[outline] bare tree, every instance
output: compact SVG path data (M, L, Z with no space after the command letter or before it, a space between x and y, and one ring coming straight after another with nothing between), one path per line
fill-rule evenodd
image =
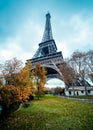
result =
M22 61L17 59L18 58L14 58L10 60L7 60L4 65L2 65L2 75L4 78L6 82L6 84L14 84L14 81L16 83L14 76L15 78L15 74L16 74L21 71L21 70L23 66L22 65Z
M88 75L89 75L92 82L93 84L93 50L89 50L86 54L86 65L88 69Z
M54 87L54 92L55 94L64 95L65 93L65 88L60 87L56 87L55 89Z
M68 64L66 64L68 63L64 61L64 62L58 65L58 67L61 72L62 73L64 82L65 82L66 88L67 90L69 87L73 87L73 94L75 95L74 87L76 82L76 75L74 69Z
M87 80L86 82L89 72L90 60L87 59L89 58L90 59L88 55L87 54L82 52L77 51L75 52L74 52L70 60L69 59L70 63L69 61L70 65L74 66L74 68L75 72L79 75L78 76L81 80L82 86L85 86L85 92L87 96L87 90L86 86L88 85Z

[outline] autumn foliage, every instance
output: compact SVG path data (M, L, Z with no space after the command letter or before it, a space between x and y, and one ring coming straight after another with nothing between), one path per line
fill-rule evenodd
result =
M10 105L16 102L24 102L28 101L29 97L34 94L38 94L39 95L45 91L44 85L46 81L46 75L45 77L46 72L44 68L39 65L41 64L37 63L35 67L31 72L31 62L28 61L24 67L23 68L22 63L21 61L16 59L16 58L13 59L8 61L7 60L3 66L2 64L1 73L1 77L4 77L0 79L0 99L2 99L6 104ZM33 81L33 76L35 80L35 82L33 82ZM37 81L39 78L39 82ZM4 82L4 83L2 82L3 80ZM33 86L37 85L36 86L36 87Z
M1 97L5 103L9 105L13 103L18 101L18 88L17 88L12 85L6 85L8 86L4 86L1 90L0 88L0 93Z
M13 60L7 61L3 67L2 71L2 75L5 81L5 85L4 83L3 85L0 89L0 96L4 101L5 103L10 104L14 103L15 102L23 102L28 100L30 95L33 93L32 88L32 82L30 78L30 76L31 70L30 72L31 67L31 63L28 62L25 67L22 68L22 64L21 61L20 61L15 58Z
M34 82L36 86L36 93L38 96L38 98L39 100L39 96L45 92L45 87L44 87L46 80L46 75L47 71L44 69L45 68L41 66L40 63L36 63L35 67L32 71L32 75L34 78L35 82Z

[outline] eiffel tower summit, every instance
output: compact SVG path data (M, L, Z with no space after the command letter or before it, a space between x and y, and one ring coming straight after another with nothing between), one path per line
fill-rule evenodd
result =
M32 64L32 68L34 68L36 63L39 62L41 65L42 66L47 70L47 79L55 78L62 79L62 74L61 74L59 69L58 68L58 64L62 63L63 61L63 56L61 51L58 52L57 49L57 47L54 39L53 38L51 24L50 18L51 18L49 11L46 15L46 20L44 32L41 43L39 43L39 45L37 46L39 46L35 54L32 59L27 60L27 61L31 61Z

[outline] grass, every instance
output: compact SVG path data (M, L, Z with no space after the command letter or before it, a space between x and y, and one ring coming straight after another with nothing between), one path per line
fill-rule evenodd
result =
M46 96L38 101L39 100L35 100L31 102L30 101L30 106L26 108L23 107L17 111L11 114L11 116L3 122L0 129L3 130L93 130L93 104L83 103L71 100L58 97L52 96L48 95L50 96Z

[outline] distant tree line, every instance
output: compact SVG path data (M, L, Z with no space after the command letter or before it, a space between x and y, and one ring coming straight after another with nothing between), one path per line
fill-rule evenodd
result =
M45 94L46 93L47 94L51 94L59 96L65 96L65 86L64 88L62 87L56 86L58 87L50 88L46 88Z

